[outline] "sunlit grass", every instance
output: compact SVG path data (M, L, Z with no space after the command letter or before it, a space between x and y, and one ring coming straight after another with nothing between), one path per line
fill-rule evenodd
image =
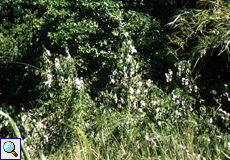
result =
M159 160L164 159L166 160L171 159L183 159L187 160L208 159L223 159L227 158L228 151L224 146L223 141L218 140L218 137L210 136L213 139L206 139L206 134L202 134L197 135L195 132L195 127L190 126L176 125L173 129L169 131L162 127L160 129L152 124L147 125L151 131L153 137L144 136L144 133L141 138L137 132L130 132L127 136L120 134L118 134L122 137L117 137L113 134L110 135L106 134L111 128L110 122L112 124L117 122L117 119L112 119L108 117L109 122L104 120L105 121L98 121L97 123L101 129L98 134L99 138L95 140L93 137L86 137L82 131L75 127L65 123L61 122L64 125L66 125L71 128L78 131L82 138L74 140L73 141L78 143L71 143L71 145L67 146L64 144L60 147L58 151L53 154L46 155L46 159L71 159L75 160L94 159L101 159L105 160L110 159L146 159L150 160L159 159ZM142 127L134 124L129 124L134 126L136 131ZM227 135L222 134L223 140ZM197 138L202 139L202 141L198 141ZM127 126L127 130L131 129ZM106 122L107 126L104 125Z
M36 157L34 153L30 153L32 159L47 159L51 160L60 159L66 160L70 159L74 160L95 159L143 159L150 160L159 159L184 159L188 160L207 159L225 159L229 158L229 149L227 135L223 134L221 136L210 135L210 140L205 133L197 135L196 132L195 127L175 124L169 132L165 127L157 127L157 125L148 123L148 127L150 130L151 136L141 135L136 132L127 132L129 135L117 134L121 137L108 133L111 129L111 124L116 124L120 119L114 116L111 118L103 115L103 122L99 118L97 124L100 129L98 138L94 140L94 137L86 137L82 130L76 127L60 121L60 123L69 127L78 132L81 138L72 139L72 141L78 143L63 143L55 153L45 155L40 154L40 158ZM133 125L135 130L140 130L141 125L136 125L134 122L125 128L121 129L121 132L132 129L129 127ZM38 150L37 152L43 153L45 150ZM2 116L7 114L1 112Z

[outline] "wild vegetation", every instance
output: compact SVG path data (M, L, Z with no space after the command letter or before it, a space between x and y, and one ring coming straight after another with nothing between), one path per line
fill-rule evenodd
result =
M0 94L1 105L0 110L0 138L22 137L22 159L190 159L230 159L230 126L229 119L230 115L229 74L230 15L229 11L230 3L226 0L207 1L153 0L123 0L119 1L107 0L96 1L86 0L73 1L69 0L35 0L31 1L13 0L7 0L0 3L0 73L1 77Z

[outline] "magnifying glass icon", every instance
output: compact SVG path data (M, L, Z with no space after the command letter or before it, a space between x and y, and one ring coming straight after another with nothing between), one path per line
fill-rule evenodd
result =
M3 147L5 152L10 153L11 153L16 157L19 155L13 150L15 150L15 146L13 142L9 141L8 141L4 143Z

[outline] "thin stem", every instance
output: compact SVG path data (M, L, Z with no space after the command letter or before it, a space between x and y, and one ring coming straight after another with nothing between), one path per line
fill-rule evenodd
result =
M36 69L41 70L35 66L25 63L21 62L17 62L13 61L11 62L0 62L1 63L13 63L25 65Z

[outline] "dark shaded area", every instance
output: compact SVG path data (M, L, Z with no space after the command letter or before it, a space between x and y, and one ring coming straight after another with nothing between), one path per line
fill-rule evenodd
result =
M34 5L29 2L22 2L4 1L1 5L0 20L2 24L1 32L7 39L3 42L7 44L6 40L12 41L12 46L18 50L14 52L10 46L6 46L5 44L1 44L1 56L0 71L1 79L0 92L1 90L0 100L4 106L12 105L13 108L11 112L16 114L20 112L22 107L26 110L34 106L32 104L35 99L39 97L39 94L34 91L35 86L39 84L41 79L39 75L35 75L36 70L38 70L40 65L39 60L41 57L42 50L41 49L41 45L36 40L36 35L39 33L33 29L33 24L24 17L27 16L39 16L39 14L36 14L37 9L41 9L41 7ZM16 26L19 29L15 29Z
M212 55L203 57L199 62L198 66L196 68L194 73L197 73L201 75L198 79L197 82L198 86L200 89L200 93L202 98L206 100L206 102L205 102L207 106L218 106L218 103L214 100L220 98L221 100L222 105L222 109L227 110L225 111L230 112L230 101L228 101L229 92L230 76L230 71L229 67L230 63L228 62L228 58L226 53L224 53L217 57L218 53L217 51L217 53ZM217 92L217 95L210 94L213 89Z

